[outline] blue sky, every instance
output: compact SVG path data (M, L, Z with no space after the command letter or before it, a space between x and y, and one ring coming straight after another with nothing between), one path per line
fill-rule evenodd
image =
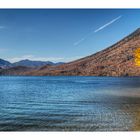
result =
M62 61L66 62L74 60L94 53L108 47L121 39L138 28L140 27L140 10L136 9L125 9L127 10L119 9L78 9L80 10L72 9L50 9L34 10L20 9L12 10L1 9L0 12L0 58L8 60L12 62L18 61L22 59L26 59L47 61L51 61L55 62Z

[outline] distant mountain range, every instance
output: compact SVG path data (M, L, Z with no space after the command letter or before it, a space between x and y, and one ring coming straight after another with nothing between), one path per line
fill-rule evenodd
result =
M44 66L39 67L35 68L28 68L24 66L17 66L10 68L0 70L0 75L34 75L38 76L53 75L73 75L78 76L76 75L85 76L140 76L140 66L135 65L135 53L136 49L140 48L140 29L138 29L132 33L115 44L101 51L89 56L67 63L58 65L54 64L54 65L49 64L45 64L43 63ZM2 62L4 61L0 62L5 65L10 63L6 62ZM30 62L31 66L33 66L32 62L31 64ZM35 66L39 64L37 62ZM28 62L27 65L25 66L29 66ZM21 64L21 62L18 63ZM24 61L27 62L29 61Z
M39 67L47 65L56 65L65 64L62 62L54 63L50 61L34 61L26 59L24 60L19 61L14 63L9 63L11 62L1 59L0 60L0 67L2 68L6 68L18 66L33 67Z
M18 62L13 63L12 65L15 66L20 66L33 67L39 67L47 65L58 65L63 64L65 63L61 62L54 63L50 61L33 61L26 59L24 60L22 60Z
M5 60L1 59L0 60L0 66L1 68L6 67L12 66L11 65L11 63Z

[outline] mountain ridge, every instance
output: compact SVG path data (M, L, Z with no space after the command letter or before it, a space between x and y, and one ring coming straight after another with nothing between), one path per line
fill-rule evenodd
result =
M3 59L0 59L0 66L1 68L5 68L12 65L11 64L10 62Z
M52 66L45 68L47 69L39 70L33 70L35 71L25 73L25 74L30 75L71 75L92 76L140 76L140 67L136 66L134 60L134 52L139 46L140 48L140 28L139 28L133 32L116 43L105 49L94 54L88 56L71 62L58 66Z
M23 70L22 75L41 76L46 76L48 75L53 76L57 75L58 76L62 75L73 76L71 75L78 76L140 76L140 66L136 66L135 61L135 50L140 47L140 28L139 28L133 32L116 43L105 49L93 54L77 60L63 64L57 66L55 65L46 65L37 69L31 69L24 72Z
M17 66L33 67L39 67L44 66L49 64L50 65L57 65L65 63L63 62L56 62L56 63L49 61L41 61L33 60L25 59L12 63L6 60L2 59L0 59L0 66L4 68L7 67L5 68Z

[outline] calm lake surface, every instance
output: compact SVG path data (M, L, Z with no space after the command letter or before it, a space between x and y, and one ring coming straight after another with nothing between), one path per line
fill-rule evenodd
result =
M4 77L0 77L0 131L123 131L131 131L140 130L140 78L128 77L121 78L103 77L92 77L58 76L48 77L50 76L42 77L23 77L13 76L9 77L8 76Z

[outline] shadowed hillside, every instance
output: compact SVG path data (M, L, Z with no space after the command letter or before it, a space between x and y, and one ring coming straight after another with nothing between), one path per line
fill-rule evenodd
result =
M16 67L12 67L5 69L0 69L0 75L24 75L25 72L28 72L34 69L30 67L20 66L14 66Z

